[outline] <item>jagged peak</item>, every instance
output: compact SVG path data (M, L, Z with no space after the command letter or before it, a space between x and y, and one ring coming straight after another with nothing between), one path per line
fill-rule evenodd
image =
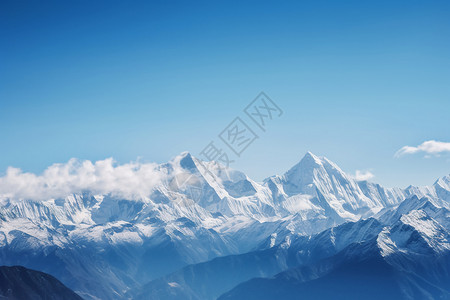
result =
M185 151L181 152L178 156L175 156L180 158L181 159L186 158L190 158L194 157L192 155L189 151Z
M323 162L324 157L320 157L314 154L310 151L307 151L307 152L304 156L300 162L305 161L312 161L316 163L317 164L322 164Z
M438 185L445 189L450 190L450 174L445 176L444 176L436 180L436 183L435 181L434 186Z
M169 164L176 165L178 165L184 169L188 170L192 170L197 168L196 164L195 163L195 158L191 154L189 151L183 151L178 155L174 157L170 160Z
M197 167L193 158L191 154L187 152L184 156L183 155L180 161L180 166L186 169L192 170L197 168Z
M312 174L313 170L322 168L329 169L333 169L342 174L346 174L342 170L338 165L327 158L323 156L318 156L309 151L308 151L300 161L285 173L284 177L290 177L295 174L304 173L302 174L308 173Z
M287 171L286 174L289 174L297 172L300 169L304 170L310 168L314 168L319 167L323 165L323 160L319 157L308 151L303 157L300 161Z

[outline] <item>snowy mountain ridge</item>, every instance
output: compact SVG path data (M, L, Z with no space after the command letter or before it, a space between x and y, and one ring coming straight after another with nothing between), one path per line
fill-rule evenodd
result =
M51 198L40 201L10 198L0 190L0 258L4 264L25 263L27 267L43 271L53 275L87 299L108 298L119 298L129 289L174 271L189 264L194 264L229 255L234 255L278 245L288 249L297 236L313 235L346 222L375 217L386 222L402 222L410 226L419 225L434 234L432 240L442 235L439 226L448 224L447 211L450 192L450 176L439 179L432 187L385 188L375 183L354 180L331 161L308 152L301 161L281 176L271 176L260 184L239 171L227 169L215 162L203 162L186 152L166 163L146 165L143 176L149 180L148 186L140 180L128 183L119 173L118 180L136 188L140 193L119 193L113 186L107 185L111 193L99 194L95 191L85 190L58 198ZM418 212L414 215L412 209L425 210L428 216L439 221L441 225L436 225ZM386 237L380 243L400 245L386 231ZM437 247L447 247L447 239L444 235ZM421 201L425 196L428 200L426 207Z

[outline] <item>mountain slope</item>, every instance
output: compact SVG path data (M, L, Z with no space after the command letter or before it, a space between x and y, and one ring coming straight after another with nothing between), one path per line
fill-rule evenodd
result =
M274 200L275 198L280 206L290 213L295 213L313 211L317 211L333 219L335 223L339 224L346 220L357 220L362 217L370 216L377 212L383 208L395 205L405 199L405 193L399 189L386 189L378 185L365 182L359 182L343 172L337 165L326 158L321 158L309 152L308 152L302 160L288 171L282 176L276 176L266 179L265 183L271 189Z
M303 264L316 262L334 255L350 244L373 239L383 227L376 219L370 219L357 222L349 222L312 236L288 236L284 242L277 245L271 246L272 238L268 240L267 248L243 254L220 257L207 262L188 266L176 272L153 281L134 291L130 295L134 299L215 299L222 293L242 282L255 277L270 277L280 272Z
M439 179L433 186L424 188L388 189L373 183L356 181L328 159L309 153L296 165L283 175L270 177L262 183L255 182L242 172L225 168L214 162L202 162L188 153L183 153L167 163L146 165L152 176L144 172L144 182L129 182L131 189L124 194L117 193L99 194L94 188L60 198L51 198L40 201L25 199L12 199L0 190L0 263L11 265L19 264L51 274L85 298L119 299L130 290L186 267L218 258L264 250L277 246L295 244L303 236L307 238L343 223L382 215L385 219L396 218L393 212L403 200L414 195L425 195L442 208L448 191L448 178ZM281 271L288 265L283 257L273 261L273 269L268 263L261 275L268 276ZM331 234L323 243L328 246L327 255L334 254L339 245L334 246L332 240L340 241ZM447 212L442 210L431 216L443 223ZM255 268L242 281L256 275L258 266L254 264ZM310 257L321 257L315 249ZM236 281L230 281L229 289Z
M280 273L272 278L255 278L239 285L223 295L218 299L272 299L276 298L285 299L362 299L450 299L450 236L449 231L426 213L428 200L424 199L421 206L424 209L406 211L402 208L397 209L405 212L392 225L382 228L376 237L362 242L351 244L335 255L317 262L309 263L300 266Z
M450 291L430 283L415 274L395 269L379 256L374 255L359 261L354 257L333 267L331 271L314 279L322 266L316 266L294 270L287 273L283 273L272 279L255 279L239 286L219 298L220 300L229 299L237 300L242 299L375 299L450 299Z
M62 283L52 276L41 272L35 271L19 266L10 267L2 266L0 268L0 299L22 300L24 299L47 300L81 300L82 298L65 286Z

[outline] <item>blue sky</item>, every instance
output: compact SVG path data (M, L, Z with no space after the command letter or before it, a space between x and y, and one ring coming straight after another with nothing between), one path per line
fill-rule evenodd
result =
M232 166L259 180L286 170L298 161L308 150L331 159L347 172L369 171L376 176L372 180L390 186L399 186L432 184L436 178L450 173L450 157L447 151L434 156L421 152L394 157L395 153L405 145L416 146L428 140L450 142L449 120L450 104L450 1L306 1L266 2L256 1L236 2L224 1L186 2L166 1L125 3L120 1L1 1L0 10L0 174L10 165L37 174L53 163L67 161L73 157L95 161L113 156L120 164L135 160L163 162L185 150L197 154L237 116L245 117L242 110L261 91L265 91L284 111L284 115L272 122L265 133L256 130L259 137Z

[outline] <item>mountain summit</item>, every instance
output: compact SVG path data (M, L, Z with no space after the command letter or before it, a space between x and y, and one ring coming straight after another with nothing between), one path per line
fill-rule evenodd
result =
M397 215L385 213L393 210L406 199L416 196L420 199L427 197L434 203L443 206L450 200L449 177L444 177L430 187L411 187L407 189L388 189L374 183L357 181L328 159L308 152L301 161L282 175L269 177L262 183L256 182L240 171L225 168L215 162L204 162L185 152L165 164L131 165L117 171L115 183L126 189L126 193L117 193L116 185L108 186L112 193L100 193L95 189L86 189L79 193L70 193L62 197L46 199L42 201L4 198L0 210L0 263L7 265L23 264L27 267L51 274L86 299L121 299L131 287L141 285L191 264L208 261L215 258L243 254L256 249L288 249L296 236L310 236L344 223L383 215L383 220L393 220ZM287 263L277 262L277 271ZM123 174L134 173L131 180ZM101 165L103 172L110 167Z

